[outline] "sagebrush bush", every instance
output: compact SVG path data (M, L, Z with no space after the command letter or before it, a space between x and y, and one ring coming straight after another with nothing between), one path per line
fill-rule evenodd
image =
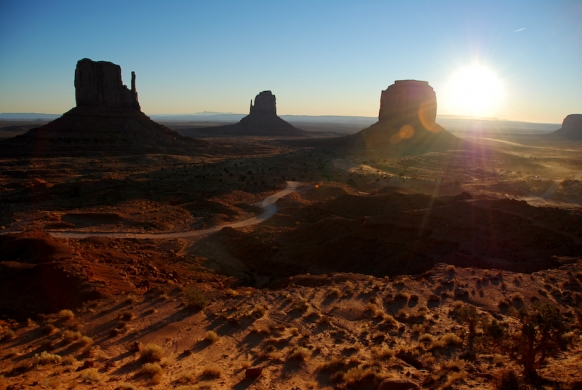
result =
M140 359L144 361L151 362L160 361L164 357L164 353L162 348L158 344L149 343L143 347L143 348L140 352Z
M150 378L150 382L154 384L159 384L161 381L163 377L163 370L161 366L159 364L155 363L145 363L140 370L140 374L142 374L149 377Z
M204 340L211 343L212 343L216 342L219 338L219 337L216 332L212 331L208 331L205 333Z
M195 288L190 287L185 289L184 294L184 302L187 307L195 309L201 309L208 305L208 300L202 291Z
M60 355L54 354L49 353L49 352L44 351L40 354L35 354L33 357L31 362L32 366L41 365L55 364L59 364L63 361Z
M67 321L71 320L75 318L75 315L71 310L67 309L63 309L58 313L58 317L63 320Z

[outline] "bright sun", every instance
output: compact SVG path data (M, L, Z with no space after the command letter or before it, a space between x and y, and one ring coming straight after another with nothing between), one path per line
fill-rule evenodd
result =
M500 105L503 92L502 82L494 72L483 65L477 64L474 64L460 69L452 75L447 85L446 92L446 99L450 112L458 115L479 116L484 117L492 115Z

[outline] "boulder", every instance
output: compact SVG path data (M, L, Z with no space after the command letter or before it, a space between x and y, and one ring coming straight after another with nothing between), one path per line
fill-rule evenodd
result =
M121 67L113 63L105 61L95 61L85 58L77 62L75 73L75 94L77 107L98 107L123 109L140 110L136 87L136 73L132 71L131 90L122 84Z
M246 369L245 374L245 378L249 379L253 379L259 377L262 373L263 367L257 366L255 367L251 367Z

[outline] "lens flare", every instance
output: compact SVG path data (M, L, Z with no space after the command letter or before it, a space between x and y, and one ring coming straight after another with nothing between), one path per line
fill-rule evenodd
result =
M449 111L457 115L482 116L492 116L502 103L503 91L503 84L499 77L490 69L480 64L474 64L460 69L452 75L445 89L445 103Z

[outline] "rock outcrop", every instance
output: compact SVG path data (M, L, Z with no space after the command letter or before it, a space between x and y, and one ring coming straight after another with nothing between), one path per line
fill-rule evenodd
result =
M379 122L391 122L393 125L400 126L408 124L415 125L421 124L425 127L431 128L435 125L437 106L436 99L436 95L432 87L426 81L406 80L398 80L381 93L379 117Z
M98 107L120 109L140 110L136 86L136 77L135 72L132 72L131 87L131 91L122 83L121 66L105 61L93 61L86 58L78 61L75 72L75 94L77 107Z
M238 123L231 125L220 126L205 128L199 128L195 129L195 133L199 136L205 136L209 137L220 136L259 136L276 137L281 136L290 137L305 136L308 134L303 130L299 129L277 116L276 102L276 98L271 91L264 91L255 96L254 105L251 99L249 115L241 119Z
M272 114L277 115L276 108L276 99L275 95L273 95L271 91L264 91L256 95L254 105L251 100L250 110L249 114Z
M193 154L200 152L208 152L209 143L183 136L153 121L141 111L137 94L135 73L132 71L131 90L122 83L120 66L110 62L100 61L96 62L86 58L78 61L75 73L75 94L77 106L53 121L41 127L31 130L20 136L0 141L0 153L7 155L33 155L38 156L81 155L89 153L117 154L154 153Z
M379 120L371 126L355 134L341 138L313 142L332 147L344 147L353 152L362 153L370 152L376 156L380 155L390 157L431 152L441 152L461 147L463 141L451 134L435 122L436 118L437 103L435 91L426 81L406 80L400 80L391 85L381 93Z
M571 140L582 140L582 114L570 114L563 120L562 127L556 131L550 134L550 135L561 138Z

